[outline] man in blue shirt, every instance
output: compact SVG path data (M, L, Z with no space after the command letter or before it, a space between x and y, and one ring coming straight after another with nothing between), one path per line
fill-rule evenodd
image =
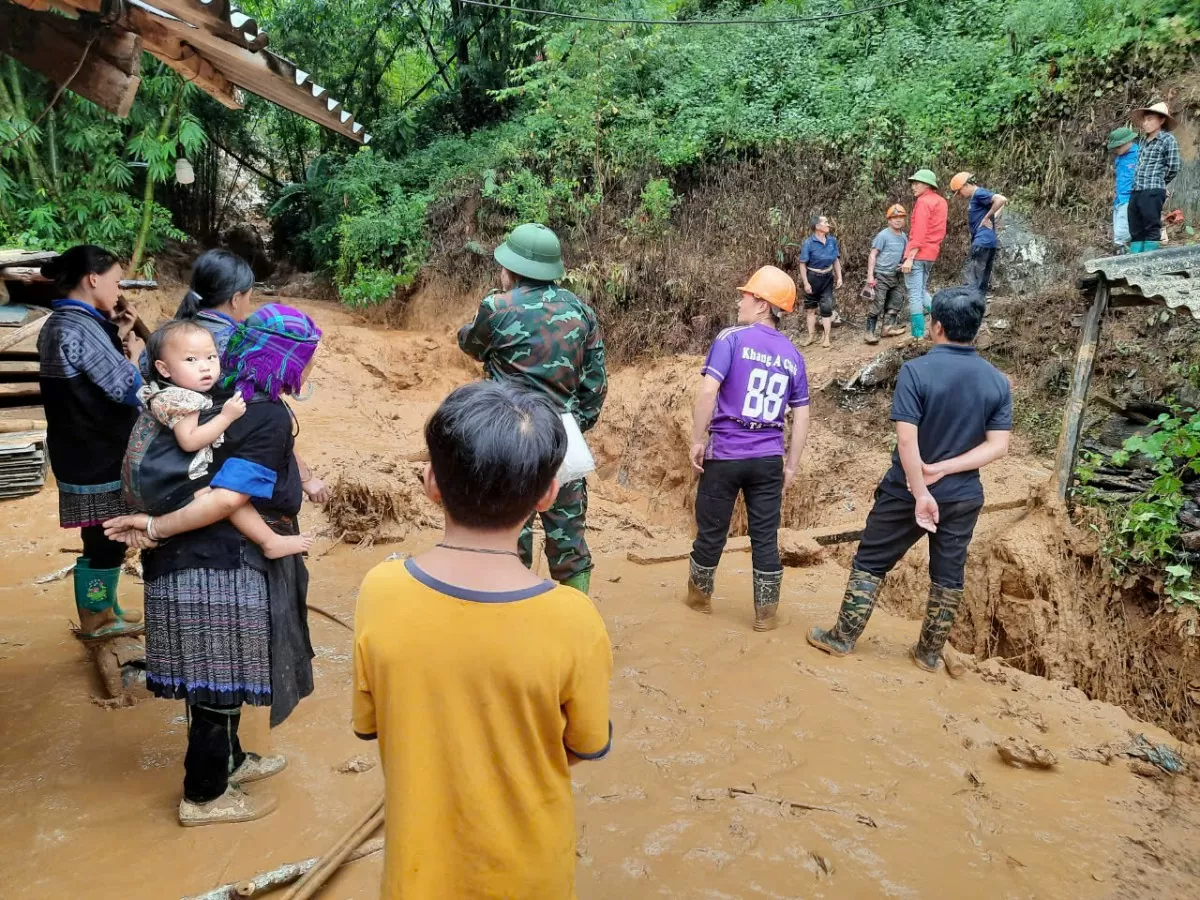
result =
M973 174L969 172L959 172L950 182L950 192L968 201L968 222L972 241L970 254L963 270L963 284L975 287L985 298L989 287L994 259L997 248L996 218L999 212L1008 202L1006 197L978 185Z
M838 240L830 234L831 226L826 216L814 216L810 222L814 233L803 242L799 262L801 281L804 291L804 305L807 322L807 336L801 344L808 347L815 340L815 322L818 308L821 316L823 335L822 347L829 348L831 331L835 288L841 288L843 281Z
M1136 142L1137 134L1131 127L1122 127L1111 132L1108 139L1107 149L1111 152L1115 152L1115 191L1112 222L1113 228L1113 239L1119 252L1127 252L1131 241L1128 220L1128 207L1138 161L1140 148Z
M905 363L898 376L890 418L896 423L897 445L891 468L880 483L854 560L847 590L833 629L813 628L807 636L808 644L836 656L849 655L865 628L884 577L921 537L928 532L930 589L925 621L912 655L917 666L934 672L962 599L967 552L984 499L979 469L1007 454L1012 423L1012 401L1008 379L976 353L973 343L986 309L984 298L970 285L940 290L932 299L933 347L925 355Z

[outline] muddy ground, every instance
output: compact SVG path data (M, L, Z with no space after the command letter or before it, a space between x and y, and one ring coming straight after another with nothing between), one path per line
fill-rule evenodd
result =
M577 767L579 897L889 897L1070 898L1194 896L1200 817L1191 778L1140 778L1120 756L1105 764L1096 748L1127 743L1132 732L1179 747L1170 735L1072 687L988 662L958 681L917 671L906 656L920 624L881 609L852 658L833 661L805 645L804 629L832 621L845 583L845 550L785 576L781 628L768 636L752 633L748 557L730 553L722 563L713 617L699 617L679 603L687 563L638 566L626 553L687 538L689 481L684 437L697 360L680 358L614 372L609 404L593 441L602 469L592 488L594 595L614 643L614 751L605 761ZM281 808L266 820L239 826L182 830L175 821L185 734L184 704L149 700L127 709L102 709L87 657L71 636L70 580L38 585L34 580L70 562L79 537L57 528L54 486L0 510L0 897L174 899L321 852L380 791L379 770L343 774L336 769L357 754L374 760L374 746L357 741L349 726L351 633L327 618L312 615L318 690L273 734L262 711L249 711L242 726L248 748L288 755L289 770L253 790L277 793ZM349 544L318 509L304 514L324 534L312 553L310 601L349 621L362 574L392 552L418 552L436 541L438 515L416 488L421 423L448 389L478 373L455 349L450 324L469 318L472 302L431 295L414 302L400 331L368 326L332 305L300 302L327 330L311 401L298 406L300 451L321 474L390 494L399 515ZM888 457L885 431L823 401L817 404L803 479L788 498L788 523L799 527L861 522ZM1044 465L1019 447L985 475L989 500L1020 498L1047 476ZM872 354L855 335L841 331L833 351L807 353L814 389ZM1058 756L1052 771L1014 769L1000 761L995 745L1011 737L1027 737ZM323 896L357 900L377 896L379 856L351 864ZM888 608L905 613L921 608L921 581L906 575L894 583ZM1021 510L987 516L978 542L1023 528ZM147 296L142 306L164 311L172 296ZM124 597L136 598L138 583L129 577Z

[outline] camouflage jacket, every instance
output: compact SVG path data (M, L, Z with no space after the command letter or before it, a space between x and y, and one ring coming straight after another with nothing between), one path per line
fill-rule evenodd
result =
M600 326L593 310L571 292L557 285L523 282L509 292L494 292L483 299L474 321L462 327L457 335L461 350L484 364L487 377L494 379L511 379L549 395L565 411L573 412L583 432L595 426L607 393L605 353Z

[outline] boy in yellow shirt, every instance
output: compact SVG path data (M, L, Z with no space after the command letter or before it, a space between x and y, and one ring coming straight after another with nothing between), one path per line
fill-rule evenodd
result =
M518 559L517 540L530 514L550 508L558 492L556 478L568 441L558 412L549 399L505 381L469 384L453 392L426 423L425 435L431 461L425 472L425 492L445 510L445 537L432 551L406 561L386 561L369 571L360 589L355 622L353 724L359 737L378 740L386 787L386 854L383 899L482 898L549 900L574 898L575 826L569 766L606 755L612 743L608 698L613 656L604 623L588 597L575 589L539 579Z

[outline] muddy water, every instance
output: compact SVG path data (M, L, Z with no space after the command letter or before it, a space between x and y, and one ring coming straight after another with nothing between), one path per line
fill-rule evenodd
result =
M583 900L617 897L1032 897L1181 896L1132 842L1156 830L1167 789L1132 775L1122 761L1110 766L1072 757L1072 752L1125 738L1131 727L1163 742L1168 736L1060 684L997 668L956 681L918 671L905 656L919 624L877 612L856 656L834 661L804 645L804 628L833 621L846 573L833 562L786 574L781 629L767 636L752 633L748 559L730 554L722 564L714 616L699 616L678 603L684 563L633 566L623 551L680 533L679 509L634 487L605 483L595 491L598 557L594 594L614 642L614 750L607 760L574 768L578 813L578 891ZM56 528L55 493L0 505L0 898L174 898L320 852L378 795L379 771L341 775L334 768L356 754L374 754L349 731L350 633L323 617L312 617L318 690L273 734L262 711L248 712L243 730L248 748L289 755L288 772L252 790L277 793L281 809L262 822L183 830L174 822L186 728L183 704L148 700L131 709L104 710L89 701L95 687L85 657L69 632L70 580L36 586L33 579L68 563L78 538ZM300 408L300 449L319 469L380 467L417 448L421 421L448 387L473 374L449 351L446 331L380 334L325 306L309 305L331 336L312 402ZM319 542L312 563L311 601L349 619L361 574L391 551L418 551L436 538L415 528L403 544L359 549ZM1052 772L1015 770L1000 762L993 743L1018 734L1052 749L1061 762ZM381 865L377 857L353 864L331 884L330 898L374 898ZM862 505L876 473L825 465L826 489ZM1015 460L998 487L1019 490L1024 463ZM645 376L630 372L617 377L637 386ZM395 478L412 477L392 461Z

